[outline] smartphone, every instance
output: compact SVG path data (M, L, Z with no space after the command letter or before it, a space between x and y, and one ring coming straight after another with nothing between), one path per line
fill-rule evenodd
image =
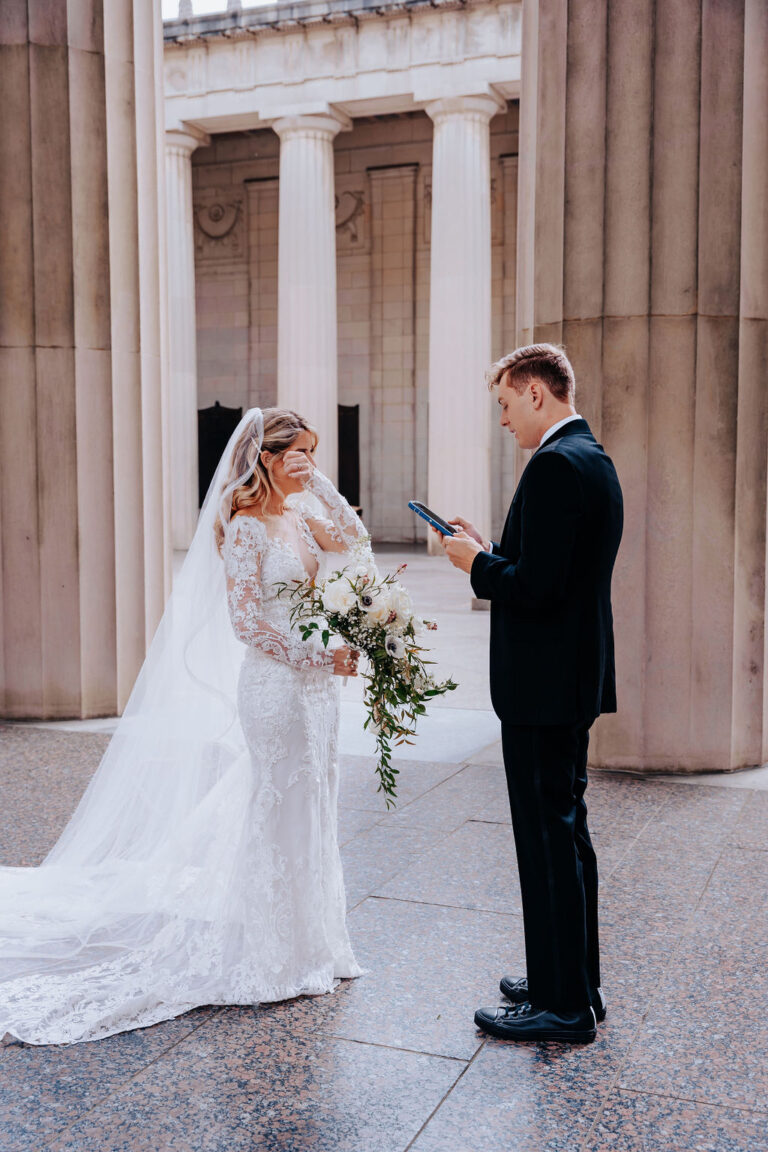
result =
M454 535L457 529L432 511L422 503L418 501L409 501L408 507L410 508L434 527L443 535Z

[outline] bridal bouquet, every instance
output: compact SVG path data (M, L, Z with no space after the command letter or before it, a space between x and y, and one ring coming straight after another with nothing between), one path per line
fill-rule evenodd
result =
M420 638L424 631L436 629L436 623L419 619L414 615L409 594L397 578L407 566L403 565L392 574L381 577L365 563L335 571L320 583L310 578L279 586L279 593L292 600L291 623L299 629L304 640L309 640L317 632L325 648L334 635L368 658L362 674L365 683L364 700L368 714L364 726L376 735L377 771L388 808L394 805L396 769L391 762L391 744L411 743L418 719L426 710L426 701L458 687L451 679L439 683L429 674Z

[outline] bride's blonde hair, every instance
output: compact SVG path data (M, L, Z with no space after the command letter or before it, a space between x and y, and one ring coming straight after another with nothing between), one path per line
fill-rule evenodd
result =
M260 451L251 426L245 428L234 448L229 472L224 483L223 491L239 477L247 475L247 479L234 489L229 514L230 520L237 512L253 508L259 514L264 515L273 494L284 499L284 494L272 476L276 456L288 450L302 432L310 432L313 441L312 450L316 448L318 439L316 431L310 423L294 411L275 407L263 409L264 432ZM217 516L214 530L217 548L221 552L224 536L224 525L221 517ZM268 464L262 457L265 451L273 455Z

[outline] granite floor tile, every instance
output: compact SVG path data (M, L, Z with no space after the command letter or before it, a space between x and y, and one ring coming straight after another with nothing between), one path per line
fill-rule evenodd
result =
M469 764L477 764L503 767L503 754L501 740L499 739L473 755L469 760Z
M711 842L724 844L737 826L750 794L746 790L732 789L717 790L710 787L670 784L664 784L665 801L661 809L648 824L643 834L646 839L673 842L680 846L697 845Z
M439 905L521 915L522 910L513 836L511 825L470 821L443 839L429 851L422 854L409 869L403 871L378 890L378 895Z
M590 770L588 778L588 784L585 796L588 808L588 821L591 832L606 839L631 840L641 833L660 813L666 801L666 794L663 787L648 781L629 776L607 773L597 770Z
M456 907L474 908L521 916L522 910L512 824L499 824L470 819L455 831L439 840L431 850L424 852L391 880L375 890L375 894ZM601 876L608 877L627 851L627 845L611 840L604 844L595 837L595 846Z
M136 1076L149 1064L217 1013L219 1009L197 1009L176 1019L137 1031L124 1033L98 1041L72 1045L32 1046L13 1044L0 1049L0 1148L5 1152L37 1152L50 1140Z
M702 897L722 849L718 844L709 842L694 846L647 838L643 834L632 843L630 851L601 885L600 916L602 938L619 954L637 954L638 950L669 952L671 944L684 929Z
M339 801L340 807L372 811L384 815L388 811L383 793L377 791L378 778L375 772L375 759L371 756L342 755L340 759L340 780ZM402 808L460 770L460 765L399 759L395 765L399 771L397 778L397 794L395 812Z
M732 847L726 847L722 852L708 882L705 892L688 928L689 935L726 944L736 951L762 944L768 952L768 852L759 849Z
M397 1152L405 1148L463 1070L463 1062L371 1045L354 1043L326 1034L286 1034L269 1015L259 1015L248 1009L225 1009L196 1035L191 1045L180 1044L50 1145L57 1152L233 1152Z
M601 1032L620 1025L622 1037L627 1034L627 1028L633 1035L650 1006L660 996L669 957L651 954L631 957L615 955L601 948L601 973L602 985L607 1004L606 1022L600 1028Z
M407 874L416 866L419 856L443 838L445 834L438 830L394 825L386 820L362 832L346 843L342 850L342 856L348 909L352 909L358 903L379 889L396 875Z
M624 1048L600 1030L596 1042L588 1045L565 1045L550 1043L511 1044L489 1039L412 1147L414 1152L553 1152L575 1152L587 1137L618 1068Z
M729 845L760 850L768 852L768 791L756 791L752 790L748 794L739 815L738 821L730 829L727 837Z
M340 806L338 810L338 831L339 843L341 847L365 830L371 828L382 818L380 813L369 810L359 810Z
M52 1146L71 1152L208 1152L216 1150L403 1152L412 1140L415 1152L582 1152L768 1152L768 810L767 793L591 771L587 800L601 874L601 943L608 1016L592 1046L512 1045L481 1037L471 1019L477 1005L499 1003L498 978L525 974L519 894L500 749L492 746L462 765L400 761L399 807L389 813L376 789L372 757L344 757L339 821L350 901L349 932L366 974L326 995L250 1009L203 1009L152 1028L92 1044L45 1048L14 1046L0 1050L0 1152L26 1152ZM0 863L37 862L54 842L101 758L105 736L0 724L0 787L3 797Z
M761 1109L766 1112L765 1123L768 1129L768 976L764 962L765 950L738 950L711 942L686 942L670 960L659 996L653 1002L637 1035L618 1085L634 1091L676 1096L706 1103Z
M590 1137L582 1147L581 1152L665 1152L669 1149L689 1152L768 1152L768 1127L765 1116L745 1110L709 1106L687 1100L641 1094L620 1090L611 1094Z
M448 965L440 950L425 948L414 956L417 967L410 975L404 961L390 955L393 943L386 935L387 925L395 926L393 913L402 911L386 902L368 901L349 918L358 954L365 957L367 972L360 979L342 982L333 994L261 1006L255 1011L272 1015L287 1032L322 1030L359 1040L373 1039L382 1017L386 1016L386 1042L422 1050L427 1035L425 1051L434 1051L436 1033L438 1048L451 1054L461 1051L466 1059L477 1046L470 1043L474 1030L472 1016L476 1007L504 1002L497 985L502 973L518 978L526 973L521 924L512 924L509 932L479 962L480 978L473 979L466 974L464 955L456 953L456 964ZM607 956L603 962L602 981L608 1005L607 1020L599 1027L602 1039L627 1048L661 983L666 962L655 956L632 960ZM357 937L357 922L373 918L376 904L383 906L379 933L367 932ZM414 909L399 918L423 932L425 916ZM454 1029L462 1047L445 1046L444 1033ZM446 945L452 945L458 938L453 917L447 927ZM458 1011L448 1000L452 995L460 1005ZM418 985L414 993L410 985L415 979ZM366 1020L372 1029L365 1033Z
M326 1030L350 1040L375 1043L466 1060L474 1054L480 1041L472 1019L478 1006L502 1001L497 986L502 973L525 970L521 923L516 917L381 899L367 899L349 914L349 928L356 955L366 971L362 977L345 983L335 994L258 1009L280 1016L286 1029Z
M0 840L0 865L37 865L47 854L64 828L98 765L109 739L105 735L75 734L0 723L0 791L3 803L3 825Z
M442 829L447 832L454 831L469 819L476 819L509 825L511 821L505 775L503 770L493 766L469 765L443 782L431 791L399 809L388 818L390 822L407 826L417 826Z

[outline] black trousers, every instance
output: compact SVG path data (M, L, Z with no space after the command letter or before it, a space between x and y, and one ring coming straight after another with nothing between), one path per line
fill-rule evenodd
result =
M587 825L587 809L583 798L587 783L587 758L590 724L547 727L502 724L502 742L522 896L528 985L531 1003L542 1008L566 1011L581 1010L591 1002L591 989L600 986L598 923L598 875L596 859Z

